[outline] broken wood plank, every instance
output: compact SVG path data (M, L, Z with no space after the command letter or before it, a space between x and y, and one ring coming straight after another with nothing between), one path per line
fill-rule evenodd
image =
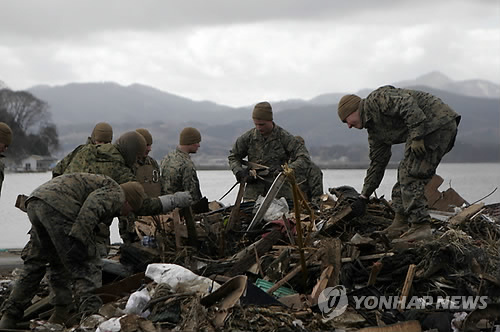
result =
M243 196L245 192L246 184L246 182L241 182L239 186L238 194L237 195L234 206L231 209L230 218L229 216L228 222L225 228L225 232L232 230L232 229L237 222L239 222L240 207Z
M320 255L321 264L321 268L323 271L326 267L331 265L333 267L333 271L329 278L327 286L330 287L334 287L340 283L340 275L342 259L341 254L342 243L340 239L336 238L322 241L323 251Z
M414 264L410 264L408 270L402 290L400 297L400 300L398 304L398 309L401 313L403 311L406 304L406 300L409 294L412 284L416 269L416 265Z
M262 256L262 255L270 250L275 242L281 239L282 235L280 231L275 229L269 233L266 237L260 239L244 249L235 255L235 262L232 267L224 274L231 277L243 273L252 266L256 262L256 258L255 254L254 247L256 247L258 255Z
M385 257L393 256L394 254L393 252L390 252L386 253L374 254L362 256L360 256L356 259L358 260L366 260L377 259ZM343 263L350 262L355 260L349 257L348 257L346 258L342 258L341 261Z
M484 207L484 203L477 203L466 208L456 215L449 220L449 224L453 226L458 226L462 224L468 219L479 211Z
M188 233L188 244L193 247L197 249L198 247L198 238L196 228L196 226L193 214L191 207L187 207L182 209L181 212L185 219L187 231Z
M181 250L182 246L181 235L181 222L180 220L179 209L177 208L173 210L172 214L174 226L175 239L176 249L177 251Z
M377 277L383 266L382 262L375 262L372 266L371 273L370 271L369 279L367 285L370 286L375 284L376 280Z
M350 205L346 205L342 210L331 217L326 223L324 227L323 227L325 231L332 227L338 222L348 215L352 212Z
M323 291L328 287L328 283L334 271L334 268L331 264L324 269L323 270L318 281L314 287L313 288L311 295L311 304L315 306L318 302L318 298Z
M271 294L291 279L299 272L302 270L302 266L298 265L284 277L276 283L266 291L269 294ZM316 253L310 254L308 255L307 259L312 262L316 259L318 251L314 252Z

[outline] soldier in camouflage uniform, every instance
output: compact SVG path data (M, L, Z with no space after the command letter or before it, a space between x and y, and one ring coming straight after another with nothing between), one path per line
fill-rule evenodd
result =
M87 138L86 144L80 145L71 152L60 161L57 164L52 170L53 177L55 177L64 174L67 167L74 157L85 145L90 144L95 144L97 145L111 143L113 135L113 131L111 126L105 122L97 123L92 132L90 137Z
M172 194L179 191L189 191L194 202L201 200L202 196L195 166L189 154L196 153L200 147L201 135L197 128L187 127L180 132L179 144L176 149L164 157L161 163L162 193L167 194Z
M104 223L109 227L113 216L126 215L132 211L138 211L142 205L145 196L143 188L138 182L128 182L120 185L107 176L82 173L75 173L58 176L35 189L26 202L28 215L36 236L31 238L34 250L47 261L50 268L55 274L67 276L59 282L65 282L67 286L64 291L69 291L72 284L74 297L79 313L86 315L96 313L103 303L98 296L92 294L95 289L101 286L92 276L101 271L96 271L97 261L101 260L96 247L96 231L99 224ZM35 293L38 284L33 284L29 270L24 270L4 306L0 328L15 328L17 322L21 321L24 309L32 298L25 298L26 288L31 288L31 294ZM49 322L64 324L68 317L68 309L71 303L71 294L58 297L68 299L69 303L57 303Z
M32 280L24 279L24 285L32 285L32 287L23 287L23 289L17 291L17 298L32 299L35 290L47 271L47 258L38 251L39 247L34 247L33 242L37 237L33 228L29 231L30 236L30 240L23 249L21 256L23 260L25 273ZM113 133L110 125L104 122L99 122L94 128L86 144L80 145L58 163L54 168L52 172L54 178L64 173L74 157L88 144L106 144L111 142ZM48 270L47 277L51 291L51 303L58 304L71 303L71 293L67 285L68 276L64 274L60 275L56 271ZM103 257L107 255L109 243L109 227L105 224L98 225L102 230L103 234L99 237L98 246L99 251ZM100 282L101 277L97 274L96 282Z
M12 142L12 131L10 127L5 123L4 122L0 122L0 157L1 158L5 157L2 153L6 151L8 147ZM4 165L1 159L0 160L0 195L4 178Z
M151 134L147 129L141 128L135 131L143 136L146 142L146 147L144 155L137 159L136 169L135 172L137 180L143 187L148 197L157 197L161 195L160 169L156 160L148 155L152 149L153 139ZM119 233L124 243L131 243L139 240L139 239L135 230L135 222L137 218L133 213L127 217L119 217Z
M320 168L311 160L308 168L303 172L295 173L296 180L301 190L306 196L309 201L314 201L318 199L323 193L323 174ZM296 136L298 141L305 146L305 140L300 136Z
M383 86L372 92L364 100L355 95L345 95L339 102L338 113L341 120L350 128L367 128L371 162L365 178L361 195L353 204L353 211L357 214L364 213L365 205L369 197L379 185L391 156L391 148L393 144L405 143L404 157L398 168L398 180L392 189L392 205L396 213L393 223L385 232L391 237L397 237L410 224L411 228L403 238L397 240L406 241L422 239L431 235L430 221L424 189L433 176L443 156L453 148L460 116L440 99L426 92L396 88L392 86Z
M287 164L295 172L302 172L309 167L310 160L309 155L303 144L302 144L292 135L285 130L274 123L272 109L271 105L267 102L261 102L255 105L252 116L255 128L251 129L238 138L234 144L228 158L230 167L238 182L246 179L247 185L243 200L256 200L259 195L265 196L275 178L281 170L281 166ZM248 161L264 165L269 167L268 171L266 175L262 174L256 178L249 176L249 169L243 167L243 158L248 157ZM276 197L284 197L289 200L292 200L292 193L290 185L287 181L278 193Z
M138 156L145 156L146 142L142 135L133 131L122 134L115 144L105 144L99 145L87 144L75 155L64 171L66 174L82 172L107 175L117 182L122 183L133 181L137 181L134 171L135 164ZM24 287L19 289L16 297L19 303L25 303L23 299L31 299L34 295L37 287L45 274L47 261L31 244L36 236L36 231L32 231L30 235L30 241L23 251L24 268L29 278L25 278ZM165 213L176 207L190 206L191 200L188 193L177 193L173 195L166 195L153 199L147 197L138 213L142 215L149 215ZM48 278L52 293L54 297L50 300L53 305L62 307L66 303L71 303L71 293L67 286L67 276L58 274L59 270L55 271L49 269ZM95 239L98 252L103 257L107 255L109 240L109 228L104 222L97 226L99 230L96 234ZM101 281L102 262L96 259L96 272L92 276L97 284ZM107 222L111 224L112 218Z

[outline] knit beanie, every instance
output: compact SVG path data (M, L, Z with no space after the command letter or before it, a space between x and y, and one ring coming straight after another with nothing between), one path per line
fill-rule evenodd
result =
M201 135L199 131L195 128L191 127L186 127L181 131L179 140L179 144L182 145L188 145L195 144L201 142Z
M10 127L5 123L4 122L0 122L0 143L2 143L6 145L11 145L12 141L12 131Z
M99 141L100 142L110 143L112 140L113 136L113 132L112 128L108 123L104 122L99 122L101 123L96 124L91 135L91 138L93 142Z
M352 94L348 95L346 95L341 98L338 105L338 113L339 117L342 122L345 122L345 120L349 115L358 110L359 104L361 100L359 96Z
M144 128L140 128L135 130L145 138L147 146L148 145L152 145L153 141L152 135L151 134L148 130Z
M130 205L134 211L138 211L141 207L145 196L145 192L143 186L138 182L127 182L120 185L125 195L126 200Z
M272 108L269 102L265 101L266 102L261 102L255 105L254 108L252 115L252 118L257 120L272 121L273 117Z
M146 141L142 135L135 131L130 131L123 134L116 140L115 144L120 153L124 159L127 166L132 167L137 160L138 157L144 156L146 149Z

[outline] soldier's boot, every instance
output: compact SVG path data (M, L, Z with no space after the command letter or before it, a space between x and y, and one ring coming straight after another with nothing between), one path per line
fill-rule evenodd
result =
M5 313L0 321L0 329L15 329L17 325L18 319L12 316L7 313Z
M50 317L48 321L48 322L52 323L61 324L65 324L68 320L70 318L69 311L69 306L66 306L56 305L54 311Z
M429 222L423 222L425 223L412 224L409 230L398 239L393 240L392 243L412 242L416 241L425 240L432 237L432 231L431 226Z
M394 218L392 224L383 230L382 229L381 233L386 235L389 239L393 239L397 238L402 234L408 230L408 224L406 218L403 214L397 213L396 213Z

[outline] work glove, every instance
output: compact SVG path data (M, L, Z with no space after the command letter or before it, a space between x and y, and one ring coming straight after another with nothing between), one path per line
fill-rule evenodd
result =
M192 203L192 198L188 190L183 192L177 192L171 195L165 195L157 197L161 200L162 208L163 213L166 213L176 208L180 208L189 207Z
M368 200L368 199L360 195L356 200L351 203L352 216L359 217L364 215L366 211L366 207Z
M71 243L71 245L68 251L67 252L67 256L70 261L74 261L79 262L87 259L88 257L88 250L87 246L78 239L71 236L69 236L69 243Z
M237 171L235 175L237 182L239 182L241 183L249 177L249 172L248 168L247 168Z
M417 157L422 158L425 154L426 153L425 144L423 139L419 139L421 140L413 140L410 147L411 147L411 150Z
M268 169L268 174L272 175L274 177L278 176L280 172L284 171L280 165L275 165L277 166L270 166Z

